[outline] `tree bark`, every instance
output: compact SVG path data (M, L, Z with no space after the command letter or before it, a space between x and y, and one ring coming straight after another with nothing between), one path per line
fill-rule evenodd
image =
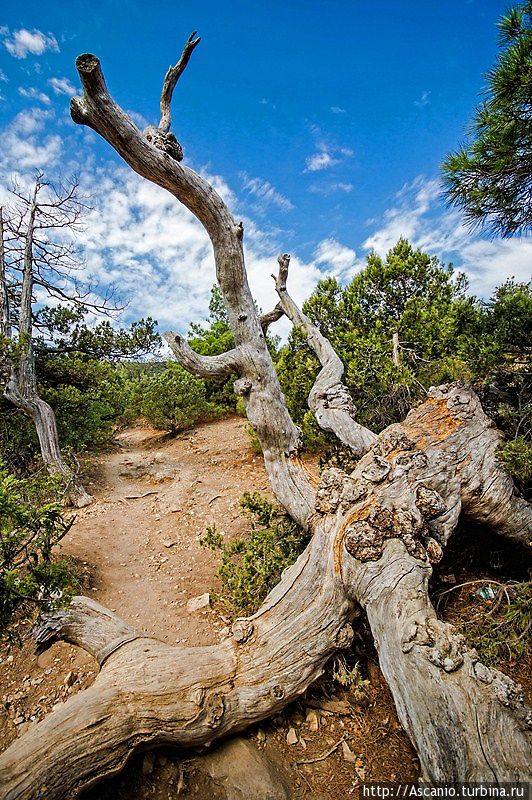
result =
M89 650L102 666L94 685L58 708L0 756L1 800L55 800L72 797L99 778L119 771L133 750L168 743L182 746L203 745L273 714L304 691L317 678L330 654L351 644L352 624L361 606L366 610L382 669L388 681L402 723L418 751L424 781L509 781L529 778L531 717L524 705L520 687L496 670L486 668L451 626L438 621L427 594L428 579L462 513L474 520L497 525L503 534L531 546L532 508L514 494L512 482L497 465L495 451L500 438L472 390L455 384L432 390L427 401L377 437L356 423L342 383L342 365L330 345L291 300L286 290L287 257L281 258L277 282L281 311L304 329L323 366L313 391L314 409L323 426L332 431L362 456L350 476L338 469L326 469L315 487L297 462L299 435L286 410L246 279L241 242L242 232L220 199L200 177L179 163L164 125L144 138L109 96L96 57L87 54L76 61L86 94L72 101L72 118L99 131L138 173L169 190L202 221L213 243L217 272L235 339L235 350L211 359L198 355L173 334L167 337L178 359L199 376L239 374L234 388L246 399L248 415L261 440L272 487L287 510L313 533L310 544L252 617L235 621L230 639L209 648L177 648L143 637L109 611L86 598L76 598L70 608L45 620L36 635L41 647L60 637ZM264 327L281 315L278 308L263 320Z

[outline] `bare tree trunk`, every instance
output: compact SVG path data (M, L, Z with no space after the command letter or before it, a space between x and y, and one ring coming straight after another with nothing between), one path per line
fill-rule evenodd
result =
M439 622L426 592L432 562L438 561L462 511L471 519L497 525L500 532L529 547L531 543L532 508L514 494L512 483L494 460L500 438L472 390L455 384L432 390L427 402L377 436L357 423L342 380L342 365L328 342L293 303L286 289L288 257L281 257L277 285L281 306L259 321L249 293L241 249L241 232L222 202L200 177L179 163L180 145L168 132L169 118L162 107L164 124L142 135L108 95L97 58L88 54L77 60L86 95L72 100L72 118L99 131L137 172L172 192L202 221L213 242L219 279L235 337L235 350L216 357L199 356L176 334L167 336L177 357L188 370L207 377L240 374L234 388L246 399L248 414L261 439L272 486L289 512L312 532L311 543L252 617L235 621L231 638L210 648L176 648L142 636L108 610L85 598L76 598L70 608L44 620L36 635L41 648L60 637L91 651L102 667L93 687L67 701L0 755L0 797L4 800L69 798L101 777L117 772L134 749L168 743L185 746L206 744L277 712L318 678L329 655L352 643L352 623L361 605L366 610L384 674L390 686L401 721L416 747L425 781L525 780L529 777L531 717L523 703L520 687L496 670L486 668L450 625ZM298 432L289 417L264 342L263 329L282 312L305 330L322 366L309 401L322 427L335 433L361 457L353 474L327 469L314 487L297 462ZM197 42L191 36L179 64L168 73L163 92L166 104L177 79Z
M92 498L78 481L74 473L63 460L60 449L55 416L52 407L38 395L32 337L33 251L35 223L38 193L42 185L37 178L35 185L28 215L24 246L23 269L18 327L19 331L18 342L19 352L16 357L16 364L10 368L4 391L5 398L32 419L38 438L42 459L48 467L51 474L60 475L64 482L67 496L74 506L81 507L90 503ZM0 232L2 242L0 255L2 264L0 277L2 285L1 304L2 314L0 327L6 338L12 339L10 320L4 245L4 220L0 218L1 227Z

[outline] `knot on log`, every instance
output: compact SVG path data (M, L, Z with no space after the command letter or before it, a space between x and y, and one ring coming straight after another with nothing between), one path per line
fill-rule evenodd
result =
M414 510L403 508L392 509L382 505L373 505L368 515L364 507L360 516L365 515L363 519L354 519L352 514L348 519L344 529L345 534L344 543L346 550L355 558L362 562L376 560L382 556L385 541L394 538L401 540L409 554L421 560L428 558L434 562L439 561L443 554L441 547L435 540L429 537L425 539L427 531L420 513L414 505Z
M362 477L373 483L380 483L389 475L391 468L390 462L378 455L374 455L372 460L361 472Z
M386 456L396 452L409 451L415 448L415 444L400 428L392 429L387 431L380 440L377 446L378 451L381 456Z
M385 534L372 526L366 520L353 523L347 527L345 536L344 545L349 554L360 561L375 561L382 557Z
M241 620L237 619L232 626L232 634L235 640L239 643L244 643L249 640L254 631L254 624L247 620Z
M418 510L413 511L406 508L399 508L394 511L394 535L401 540L409 553L416 558L421 559L425 557L425 550L420 539L425 531L422 517Z
M216 692L209 695L204 705L208 727L215 728L219 726L224 715L225 707L224 699L222 694Z
M393 528L394 520L394 516L391 510L383 506L376 505L371 511L368 520L373 527L380 531L388 531Z
M270 693L273 698L277 700L281 700L285 697L285 692L281 685L275 685L271 688Z
M151 144L159 150L167 154L177 161L182 161L183 157L183 149L173 133L169 132L165 132L154 126L148 126L143 132L143 137Z
M347 476L344 482L344 485L340 499L341 505L344 510L351 507L356 503L365 498L368 492L368 484L364 481Z
M250 392L252 388L252 381L247 378L240 378L235 381L233 385L234 391L237 395L242 397L247 396Z
M395 465L394 474L396 478L408 472L413 469L422 469L427 465L428 461L426 454L422 452L407 452L399 455L395 458L394 467Z
M402 649L404 653L410 652L415 645L426 648L426 656L430 662L446 672L453 672L463 664L466 647L464 637L456 633L451 625L440 621L435 618L427 618L423 621L416 620L408 627L402 639Z
M348 622L339 629L336 635L335 640L335 644L337 648L341 649L345 649L349 647L352 643L354 638L354 629Z
M415 504L425 519L429 520L438 517L446 511L446 506L440 494L434 490L429 488L420 483L416 488L416 495Z
M344 483L348 477L347 474L340 469L333 467L326 470L322 473L319 485L316 494L315 506L316 510L325 513L333 513L338 508L344 487Z
M425 544L426 552L430 563L439 563L443 556L443 550L439 543L433 538L429 537Z

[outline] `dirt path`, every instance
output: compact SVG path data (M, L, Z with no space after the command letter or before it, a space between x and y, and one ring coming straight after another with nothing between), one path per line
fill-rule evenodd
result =
M216 587L215 572L219 558L199 545L199 538L212 523L228 537L246 533L250 525L240 512L239 499L244 491L258 491L271 497L262 459L250 447L243 419L235 417L201 426L171 439L147 427L135 427L120 434L112 448L94 459L92 481L87 485L94 497L93 505L78 512L72 530L62 544L62 551L84 563L91 580L83 590L136 627L171 644L206 645L221 641L227 622L215 607L188 613L186 602ZM255 726L246 733L272 761L282 766L293 789L292 799L337 800L353 795L362 779L409 780L417 775L417 760L396 719L391 698L378 669L373 668L371 683L359 698L339 705L348 711L333 712L337 698L330 694L334 706L316 712L311 698L303 699L261 726ZM20 632L28 638L23 648L5 646L0 649L0 751L54 706L93 682L98 666L84 651L59 641L37 659L26 624ZM174 796L181 771L181 754L171 749L163 751L147 775L143 754L132 757L123 775L98 785L87 797L91 800L163 800ZM189 796L204 800L212 795L194 794L194 769L188 766ZM347 737L353 753L345 755L337 743ZM309 758L312 763L294 767L294 759Z
M220 640L219 631L225 624L219 615L206 610L187 613L187 601L212 589L217 558L199 544L199 538L212 523L230 537L246 531L246 521L240 514L239 499L244 490L270 493L262 461L251 450L242 418L231 418L193 429L171 440L148 428L132 428L118 436L119 450L99 458L97 487L91 486L96 502L80 512L70 535L64 542L63 551L88 564L92 577L90 594L140 630L170 643L179 642L204 646Z

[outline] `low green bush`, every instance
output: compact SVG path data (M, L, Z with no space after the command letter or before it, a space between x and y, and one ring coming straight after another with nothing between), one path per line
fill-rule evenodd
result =
M15 612L23 605L29 610L35 607L48 608L65 601L74 587L74 580L66 562L54 558L53 549L70 529L71 521L66 521L62 515L60 503L55 500L59 486L55 480L44 474L30 479L18 479L4 467L0 465L0 637L9 633L7 627Z
M309 541L309 536L285 514L276 508L257 492L246 493L242 496L240 504L243 511L251 520L251 530L246 538L238 538L226 543L223 536L214 525L210 526L200 541L203 546L221 553L221 562L216 574L221 583L220 601L231 616L250 614L257 610L268 593L279 581L284 570L294 563Z

